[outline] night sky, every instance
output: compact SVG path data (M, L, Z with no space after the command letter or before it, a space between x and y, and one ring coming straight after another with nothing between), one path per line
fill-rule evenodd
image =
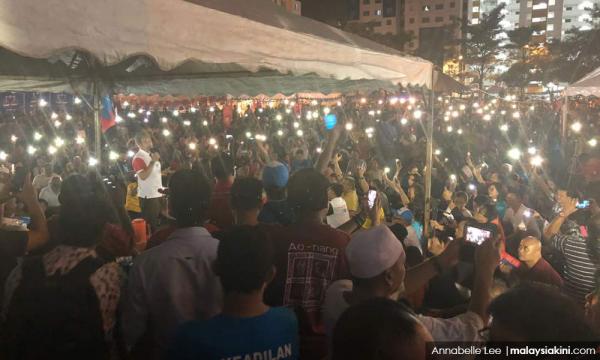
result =
M302 15L308 17L324 22L337 20L344 17L347 12L347 0L302 0Z

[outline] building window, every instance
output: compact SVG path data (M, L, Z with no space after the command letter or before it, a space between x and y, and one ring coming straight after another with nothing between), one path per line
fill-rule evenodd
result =
M422 23L429 23L430 21L431 20L427 17L423 17L425 18L422 18Z
M479 24L479 19L475 18L471 20L471 24L475 25Z
M414 24L415 20L414 18L410 18L409 21L410 24Z
M548 6L554 6L555 4L555 0L549 0L548 2Z
M422 8L423 12L427 12L430 11L430 6L428 5L424 5Z
M554 18L555 16L554 12L550 11L549 10L547 18L548 17L550 19Z
M456 3L452 2L449 4L450 8L455 8L455 4Z
M548 24L547 27L547 31L553 31L554 29L554 25L552 24Z
M386 21L387 26L388 25L392 25L392 21L393 20L389 19L387 20Z
M382 10L376 10L376 14L377 16L381 16L382 14Z
M565 23L569 23L573 20L571 19L567 19L566 18Z
M443 22L443 17L436 17L435 20L435 22Z
M571 7L566 7L566 11L570 11L574 8Z
M444 4L442 3L440 4L436 4L435 7L436 10L443 10L444 8Z
M370 14L370 12L369 11L365 11L361 14L364 16L369 16Z
M478 13L479 11L479 6L473 6L473 11L474 13Z

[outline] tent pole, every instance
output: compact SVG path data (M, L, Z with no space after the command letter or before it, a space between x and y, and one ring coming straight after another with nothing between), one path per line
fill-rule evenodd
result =
M101 154L101 139L102 133L100 115L100 91L98 81L94 85L94 97L93 101L94 113L94 137L95 135L94 148L95 156L98 162L98 168L100 168L102 159Z
M563 104L561 114L561 143L564 148L568 122L568 96L565 92L563 99Z
M432 70L432 79L430 93L430 99L431 113L427 122L426 129L427 144L426 151L425 187L425 199L423 232L424 236L429 236L431 212L431 197L433 156L433 125L435 113L435 105L434 76L435 72Z

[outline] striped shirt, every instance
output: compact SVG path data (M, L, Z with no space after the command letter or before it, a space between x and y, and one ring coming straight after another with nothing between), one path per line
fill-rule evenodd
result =
M551 244L563 253L565 260L565 270L564 275L565 285L564 287L565 293L581 304L585 304L585 296L595 289L595 273L597 269L597 265L592 260L589 254L586 242L586 238L582 236L579 225L573 221L567 219L561 227L560 232L551 238Z

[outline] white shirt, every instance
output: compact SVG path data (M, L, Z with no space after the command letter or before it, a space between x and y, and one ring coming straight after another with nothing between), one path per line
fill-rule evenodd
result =
M49 175L51 176L47 176L43 173L42 173L35 176L32 182L33 187L38 191L48 186L52 177L57 176L54 174Z
M350 220L350 218L346 202L342 197L336 197L329 202L332 207L333 211L332 215L327 216L327 224L334 228L337 228L343 224Z
M541 232L537 223L533 217L534 211L522 204L516 212L510 207L507 208L503 220L505 222L510 222L513 227L513 231L524 231L526 230L532 233L532 235L540 239L541 237Z
M138 184L138 196L141 198L157 198L163 195L157 191L162 188L162 182L161 165L159 161L154 162L154 167L147 178L144 181L139 175L140 170L136 172L137 176ZM147 167L152 160L152 159L149 153L141 149L139 150L132 159L132 163L136 161L136 159L142 159Z
M207 319L221 312L222 292L218 278L213 271L213 264L217 256L218 241L211 236L206 229L199 227L177 229L164 243L142 253L136 257L129 275L129 281L123 306L123 333L128 346L134 346L151 323L152 336L161 350L165 350L170 338L177 327L186 321Z
M60 203L58 197L60 193L55 193L51 187L50 184L42 189L39 195L39 199L45 200L50 208L55 207L59 207Z
M465 342L482 341L479 335L479 330L483 329L484 325L483 321L480 316L472 312L468 312L446 319L417 315L417 318L430 333L435 342ZM343 296L344 292L352 291L353 285L351 280L338 280L330 285L326 292L323 308L323 319L327 336L331 337L335 324L343 312L350 307Z

